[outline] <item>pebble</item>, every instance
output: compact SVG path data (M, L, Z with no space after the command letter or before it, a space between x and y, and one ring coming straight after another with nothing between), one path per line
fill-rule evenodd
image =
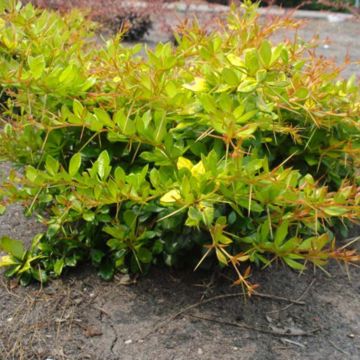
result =
M203 353L203 351L200 347L197 352L199 354L197 355L202 355Z
M133 343L132 342L132 341L133 340L129 339L124 342L126 345Z

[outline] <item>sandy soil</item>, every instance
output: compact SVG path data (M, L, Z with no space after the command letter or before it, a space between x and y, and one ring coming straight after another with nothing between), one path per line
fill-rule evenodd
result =
M264 271L254 270L253 281L259 283L261 295L247 299L238 293L240 289L231 287L226 273L215 274L174 271L167 269L154 269L149 276L140 279L129 285L130 280L121 276L109 283L101 281L93 271L84 267L42 288L35 285L23 288L0 277L0 359L57 359L150 359L168 360L193 359L287 360L308 359L360 359L360 269L353 267L349 273L337 264L331 264L327 269L328 273L309 271L301 275L281 266L275 266ZM315 32L319 32L322 39L329 37L334 43L320 49L324 55L341 59L349 49L353 59L360 59L359 23L332 23L317 20L310 22L302 32L304 37L310 37ZM39 230L32 220L23 218L21 208L14 206L0 220L0 236L6 234L26 241ZM164 34L158 28L149 35L152 41L164 38ZM359 70L352 66L347 70L346 75Z

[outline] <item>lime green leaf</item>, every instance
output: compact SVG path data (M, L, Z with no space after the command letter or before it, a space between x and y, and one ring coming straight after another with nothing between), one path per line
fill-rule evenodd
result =
M127 116L125 114L123 110L118 110L114 115L114 121L119 127L123 134L130 136L136 133L136 124L134 120L132 120ZM140 123L143 125L143 122Z
M265 67L269 66L271 61L272 55L272 48L270 43L268 40L264 40L261 44L259 49L259 53L260 59L262 63Z
M82 118L84 112L84 108L80 101L76 99L74 99L73 104L73 111L75 115L79 118Z
M297 89L294 94L295 97L301 99L306 99L309 95L309 90L306 88L302 87L302 88Z
M107 111L104 110L100 108L97 108L93 110L98 120L101 123L106 126L112 128L114 125Z
M81 153L75 153L70 160L69 165L69 171L68 171L71 176L75 176L78 172L80 168L82 158Z
M110 158L108 153L105 149L104 151L102 151L97 160L98 166L98 174L101 179L102 179L107 176L110 170Z
M288 221L283 221L281 225L276 230L274 242L276 247L280 247L283 242L285 239L288 233L289 223Z
M38 55L37 57L33 57L29 56L28 58L28 62L31 74L32 75L34 79L39 79L42 75L45 69L46 64L45 63L45 59L43 55Z
M95 217L95 213L91 211L84 212L82 216L85 221L90 222L94 221Z
M240 84L237 89L239 92L243 93L247 93L253 91L257 88L258 84L258 82L254 79L247 79L240 83Z
M222 72L222 76L225 82L229 85L233 86L237 86L239 82L238 76L234 70L228 68L224 68Z
M54 176L58 171L60 166L59 162L50 155L49 154L46 158L45 167L49 174Z
M3 236L0 240L0 249L13 256L18 259L23 259L24 256L26 252L23 245L22 241L18 240L12 239L6 236Z
M327 215L334 216L341 216L347 213L349 211L345 208L334 206L328 206L330 207L323 208L323 210Z
M226 257L222 251L220 249L216 248L216 254L217 258L221 264L227 265L228 262Z

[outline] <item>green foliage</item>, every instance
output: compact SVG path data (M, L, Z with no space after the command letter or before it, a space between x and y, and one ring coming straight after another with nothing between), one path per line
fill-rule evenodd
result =
M350 261L359 259L353 252L334 248L333 225L358 219L360 214L360 197L358 180L360 144L360 107L359 88L354 79L338 80L339 69L326 60L316 57L311 45L302 41L274 44L268 39L277 29L298 26L287 19L259 25L254 5L242 6L241 11L233 8L222 29L205 32L196 24L176 35L178 47L160 43L154 50L146 49L146 58L139 56L141 46L123 47L119 35L100 46L92 43L89 32L93 26L76 13L64 17L52 12L36 10L29 5L12 7L0 14L0 85L6 97L2 104L1 157L24 170L20 172L13 170L1 188L1 207L20 202L46 226L46 232L37 236L27 252L19 242L3 237L0 247L9 253L2 260L2 266L9 266L8 275L18 275L24 284L32 278L44 281L47 275L58 276L66 269L84 261L92 263L104 279L110 279L116 270L146 272L151 264L165 264L169 266L210 266L215 259L221 266L232 265L238 275L237 283L253 289L248 280L249 269L242 273L238 267L245 262L268 265L275 259L280 259L292 268L302 270L308 262L322 267L330 257Z

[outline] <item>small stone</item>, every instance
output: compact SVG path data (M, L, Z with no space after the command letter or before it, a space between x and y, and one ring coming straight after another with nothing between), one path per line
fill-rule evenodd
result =
M197 352L199 354L197 355L202 355L203 353L203 351L200 347Z
M133 281L130 276L129 274L125 274L119 278L119 284L122 285L129 285L133 283Z
M11 322L13 319L13 317L9 317L8 319L7 317L7 322Z
M127 345L132 343L132 340L131 339L125 340L124 344L125 343Z
M353 333L349 333L351 334L348 334L348 337L353 339L354 337L355 339L355 335Z
M83 299L81 298L76 298L75 300L74 298L74 302L76 305L80 305L82 303Z
M85 336L88 337L94 337L101 336L103 334L101 330L93 326L89 326L86 330L85 332Z

